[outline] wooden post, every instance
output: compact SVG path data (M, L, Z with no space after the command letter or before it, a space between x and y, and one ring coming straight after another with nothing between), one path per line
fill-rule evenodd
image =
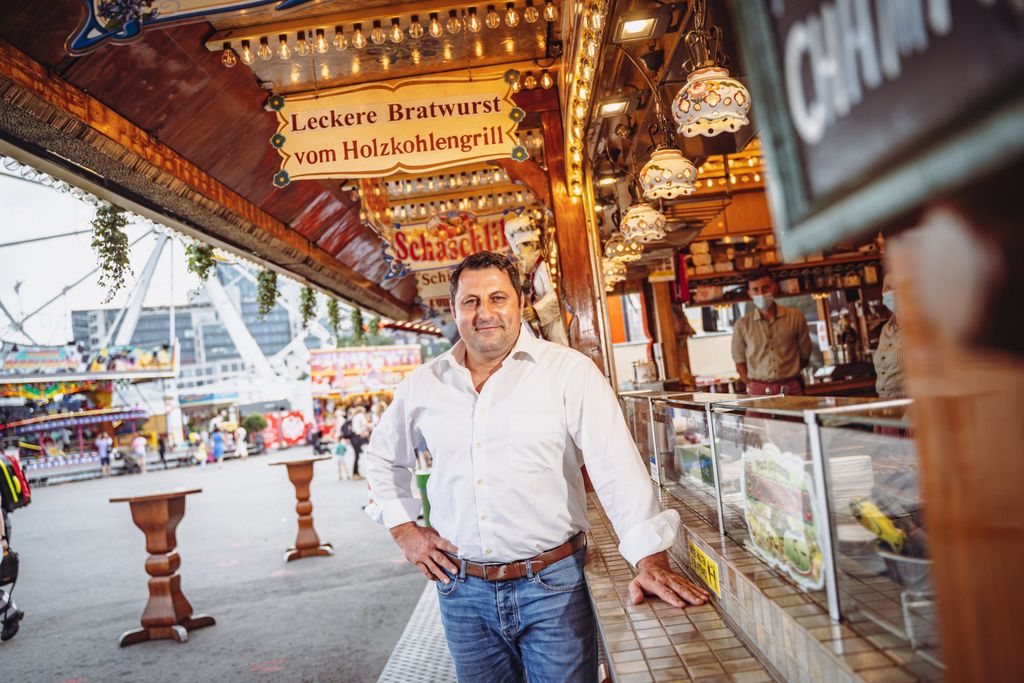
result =
M511 178L530 187L541 201L546 201L554 216L556 228L555 235L559 261L559 281L561 298L571 317L568 333L571 346L590 357L601 370L607 373L610 363L602 329L602 294L595 269L596 235L587 221L586 211L590 210L580 198L572 197L566 183L565 166L564 134L556 90L535 89L522 91L515 96L516 103L527 112L539 113L544 144L544 156L547 163L546 174L538 173L540 167L531 163L499 162L508 172ZM547 186L546 191L541 187L544 182Z
M653 282L651 285L653 297L656 328L655 332L657 341L661 344L665 368L664 380L679 379L679 358L675 328L672 299L669 282Z
M962 243L952 239L949 227L959 221L951 214L926 216L922 226L890 240L890 252L910 393L915 400L913 416L920 462L920 478L939 614L943 657L950 681L1024 681L1024 650L1021 646L1019 618L1024 611L1024 500L1020 486L1024 480L1024 420L1020 419L1024 396L1024 360L1021 355L970 342L967 319L988 307L991 293L1000 286L1000 268L985 269L1003 256L1010 280L1020 279L1021 250L1012 248L1013 233L1019 230L1015 213L1005 213L1001 219L1009 228L998 241L982 232L996 222L979 218L973 227L960 220L958 227L972 231ZM999 308L1000 316L1020 316L1020 301ZM1002 202L1016 202L1013 190L1007 190ZM975 264L991 248L984 268ZM983 200L971 203L980 213L987 202ZM971 263L974 267L957 271L956 263Z

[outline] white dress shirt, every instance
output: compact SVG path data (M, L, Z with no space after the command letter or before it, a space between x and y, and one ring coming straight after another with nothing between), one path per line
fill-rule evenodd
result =
M521 333L512 351L478 394L465 363L465 346L461 340L452 349L415 370L399 386L363 454L364 470L388 528L417 519L421 503L410 494L416 448L428 448L434 463L428 483L432 527L459 549L459 556L472 561L501 563L525 559L557 546L588 527L584 482L580 468L585 461L591 481L620 539L619 551L631 563L672 546L679 524L678 512L660 510L646 468L628 431L616 397L605 378L589 358L572 349Z

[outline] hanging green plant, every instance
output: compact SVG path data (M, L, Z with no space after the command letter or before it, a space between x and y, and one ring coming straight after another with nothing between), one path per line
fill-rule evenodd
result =
M368 324L368 328L369 334L372 337L378 336L379 334L381 322L380 318L376 316L372 316Z
M188 270L198 276L201 281L205 282L209 277L210 273L215 265L212 246L198 242L192 242L186 246L187 266Z
M356 341L361 343L365 338L364 324L362 311L358 307L354 308L351 315L351 319L353 330L353 337Z
M91 223L93 230L92 246L96 253L100 268L99 285L108 289L108 293L104 303L110 302L114 296L124 285L126 275L132 274L129 257L129 239L123 229L128 223L124 210L105 202L97 210Z
M304 287L301 292L300 299L300 312L302 319L302 323L304 328L308 327L310 322L316 317L317 309L317 299L316 292L310 287Z
M341 315L339 303L336 298L330 297L327 303L327 314L328 320L335 338L335 346L339 346L339 329L341 322Z
M268 269L264 269L259 272L257 280L257 293L258 313L261 318L265 317L274 307L278 296L277 283L277 273Z

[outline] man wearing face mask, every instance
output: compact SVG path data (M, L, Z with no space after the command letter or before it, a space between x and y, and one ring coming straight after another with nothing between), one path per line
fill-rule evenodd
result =
M779 287L767 270L758 268L748 276L748 292L754 304L735 324L732 341L732 354L738 373L746 386L748 393L757 395L774 394L803 394L803 387L800 372L809 362L811 345L806 318L800 311L777 304L774 299Z
M873 362L876 374L876 392L880 398L900 398L905 396L904 381L905 377L902 360L902 337L898 321L894 287L890 276L886 275L883 281L882 298L883 305L893 313L881 330L878 347L873 356Z

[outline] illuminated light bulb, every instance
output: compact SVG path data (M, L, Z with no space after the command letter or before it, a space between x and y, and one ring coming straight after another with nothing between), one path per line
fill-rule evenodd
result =
M582 196L583 192L582 184L578 181L573 181L571 185L571 190L573 195L577 197Z
M329 66L327 63L321 63L320 70L321 78L325 80L330 78L331 74Z
M431 36L437 38L441 37L444 31L440 21L439 21L437 13L431 13L430 18L428 31Z
M485 19L485 23L488 28L494 29L501 25L501 19L495 9L494 5L487 5L487 13Z
M589 82L581 80L578 85L577 89L577 93L581 99L585 100L589 98Z
M582 78L588 81L593 79L594 71L593 63L589 59L585 59L581 61L580 70L580 74Z
M574 124L572 128L573 135L577 139L583 139L583 130L582 126L578 124Z
M269 45L269 39L266 37L261 37L259 46L257 49L257 55L261 60L266 61L272 57L273 53Z
M329 49L329 45L326 39L324 29L316 29L315 33L316 37L315 42L315 46L318 53L323 54L327 53Z
M474 172L471 176L470 181L471 185L475 186L479 185L480 181L480 180L479 176L475 173Z
M536 88L537 84L537 79L531 72L525 76L524 81L524 86L527 90L531 90Z
M465 26L464 21L460 18L458 10L449 10L449 17L446 23L446 28L449 33L453 34L457 34L462 32Z
M337 50L341 51L346 49L348 46L348 41L344 33L342 26L335 26L334 44Z
M478 17L476 8L470 8L468 11L468 17L466 21L466 25L469 31L476 33L480 32L483 28L483 24Z
M372 29L370 33L370 39L374 44L379 45L383 44L386 40L386 34L379 20L374 20Z
M238 57L228 41L223 44L223 51L221 57L221 61L224 67L231 68L237 64L238 60Z
M277 52L281 60L288 60L292 54L285 33L278 36L279 40L279 44Z
M749 167L753 167L755 163L754 158L752 157L748 159L748 165Z
M588 21L592 30L599 32L604 28L605 18L600 6L596 3L590 3L587 8L587 15Z
M585 115L586 111L584 104L581 100L578 99L574 101L574 107L573 112L576 116L581 118Z
M305 38L305 33L301 31L296 34L295 50L299 55L304 56L309 55L309 46Z
M541 73L540 83L543 89L549 89L554 85L554 80L550 73L546 69Z
M243 40L241 44L242 48L241 55L241 61L247 65L253 64L254 60L254 55L248 40Z
M506 8L504 16L504 22L509 27L515 27L519 24L520 18L518 13L515 8L514 3L506 3Z
M553 22L557 20L558 16L558 11L552 0L546 0L543 11L544 18L549 22Z
M730 183L735 184L736 182L736 176L734 175L730 175L729 180Z
M584 52L587 57L591 59L596 58L599 50L599 43L593 35L588 35L584 42Z
M290 79L293 84L299 82L301 77L301 69L297 65L292 68L290 75Z
M513 93L517 93L520 92L521 88L520 82L518 79L512 83L512 89Z
M582 156L581 152L577 149L578 150L573 150L572 155L572 159L574 163L579 164L582 162Z
M483 43L478 40L474 44L474 55L478 58L482 58L484 53Z
M421 38L425 32L423 26L419 20L417 15L411 15L411 22L408 30L409 36L413 39L417 40Z
M433 191L435 187L434 180L433 178L429 178L427 184L427 188L429 191Z
M360 60L357 57L352 59L350 66L351 74L355 75L359 73L361 68Z
M355 23L353 30L353 36L351 40L352 46L358 49L361 49L365 47L367 43L366 37L363 31L360 23Z
M523 12L523 17L526 22L531 24L537 22L540 16L540 13L534 5L532 0L527 0L526 6Z
M497 183L501 181L501 175L500 171L496 170L495 170L492 175L492 181L493 183Z
M761 178L760 174L755 173L754 176L754 181L756 182L760 182Z
M405 38L405 32L402 28L399 19L393 18L389 37L392 42L397 44L403 42Z
M443 57L444 61L451 61L453 57L451 47L450 45L445 45L443 52Z

